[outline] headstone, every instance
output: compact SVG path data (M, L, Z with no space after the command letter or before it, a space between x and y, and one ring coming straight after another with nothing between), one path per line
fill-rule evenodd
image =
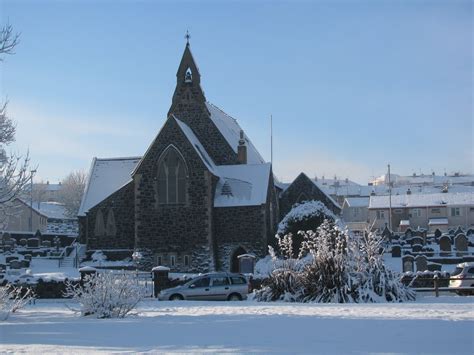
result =
M21 268L29 268L30 266L30 261L25 259L23 260L21 260Z
M467 236L474 235L474 229L470 228L470 230L469 228L466 234Z
M25 247L27 246L27 239L25 238L21 238L19 241L19 245Z
M403 272L413 272L414 270L414 257L411 255L404 255L402 259Z
M409 227L405 232L405 239L407 239L411 238L413 234L411 229Z
M467 254L468 248L468 241L467 237L463 234L458 234L455 238L454 243L456 250L456 255L458 256L462 256Z
M418 237L414 237L411 239L411 243L413 247L416 244L424 245L424 241L422 237L416 236Z
M428 264L426 256L422 255L418 255L415 260L416 261L416 265L417 271L426 271L427 269Z
M393 257L401 257L401 247L399 245L395 245L393 246L392 247L392 252L391 250L392 256Z
M46 248L50 248L51 246L51 241L45 240L42 242L42 246Z
M7 264L0 264L0 271L5 271L7 266L5 265Z
M456 234L456 236L460 234L464 234L464 232L461 228L460 225L456 230L454 234L455 236Z
M11 237L9 233L3 233L3 242L5 243L10 241L11 239Z
M5 260L7 264L10 263L12 262L10 261L18 260L18 256L14 256L10 255L11 256L7 256L6 255Z
M437 239L441 237L442 233L439 229L436 229L434 233L435 238Z
M422 251L423 246L420 244L413 244L412 249L413 253L418 253Z
M78 270L80 274L81 278L80 283L82 286L86 277L94 275L97 273L97 269L93 268L95 267L85 266L87 267L83 267Z
M450 256L451 252L451 238L448 236L444 235L440 238L439 242L440 250L440 255L443 256Z
M385 241L391 242L392 238L392 233L389 229L387 225L386 225L382 233L382 239Z
M24 257L25 260L27 260L31 261L32 257L32 255L30 254L25 254Z
M10 261L10 268L13 269L20 269L21 267L21 262L18 260L14 260Z
M39 246L39 239L37 238L30 238L27 240L27 244L28 248L38 248Z
M448 232L449 235L454 235L455 234L455 230L453 229L449 229Z

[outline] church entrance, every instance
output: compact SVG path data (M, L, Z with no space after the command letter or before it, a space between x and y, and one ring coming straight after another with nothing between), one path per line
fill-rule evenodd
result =
M247 253L245 249L243 247L239 246L233 253L231 257L231 266L230 271L233 272L237 273L240 272L240 267L239 260L238 256Z

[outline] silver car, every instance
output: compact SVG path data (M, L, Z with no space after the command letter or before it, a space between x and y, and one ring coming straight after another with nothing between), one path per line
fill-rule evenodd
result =
M161 291L158 296L158 300L227 300L234 301L246 299L250 288L250 284L244 275L233 273L210 273L198 277L188 282L183 285Z

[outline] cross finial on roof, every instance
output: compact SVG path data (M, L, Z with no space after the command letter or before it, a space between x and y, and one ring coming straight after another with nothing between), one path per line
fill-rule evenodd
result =
M189 40L191 37L191 35L190 35L188 30L187 29L185 36L186 42L187 40L186 44L189 45Z

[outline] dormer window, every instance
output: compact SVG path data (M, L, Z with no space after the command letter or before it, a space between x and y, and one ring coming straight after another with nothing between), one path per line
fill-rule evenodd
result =
M187 68L185 75L185 83L192 83L192 72L190 68Z

